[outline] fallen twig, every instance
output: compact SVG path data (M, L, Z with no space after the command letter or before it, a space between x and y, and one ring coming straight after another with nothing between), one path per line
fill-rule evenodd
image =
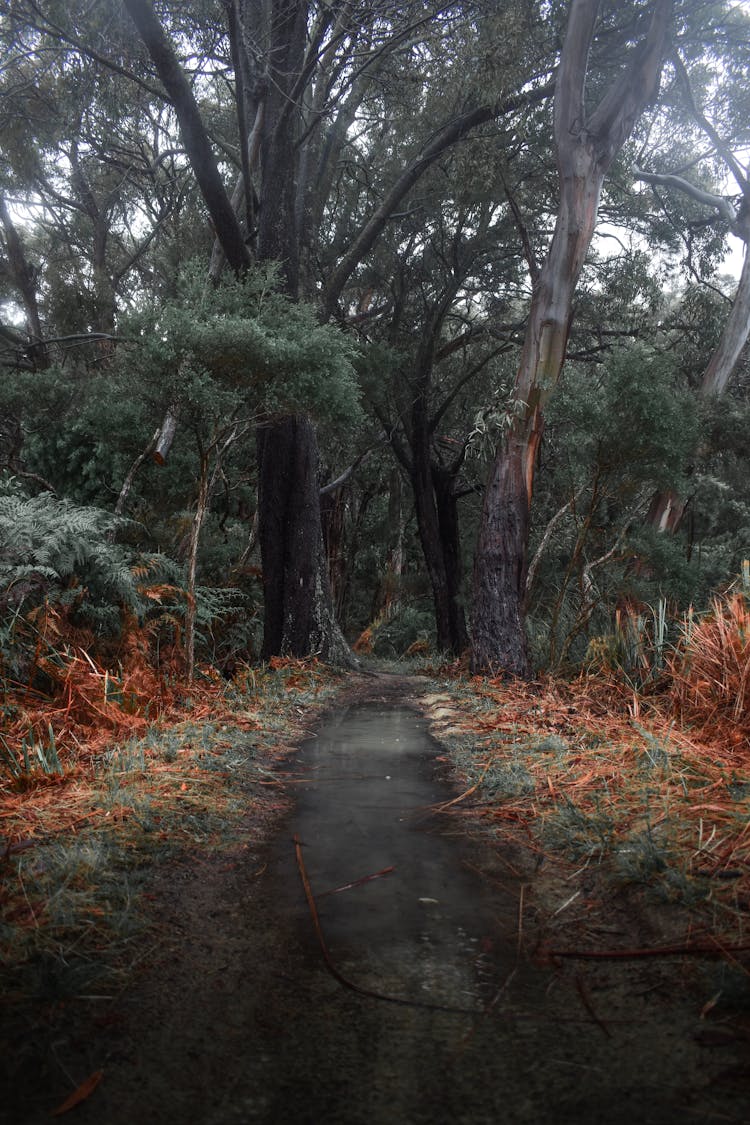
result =
M389 866L376 873L364 876L360 878L331 890L319 893L318 899L325 897L358 887L367 883L378 879L395 871L395 866Z
M606 1037L611 1038L611 1033L605 1023L599 1017L594 1009L587 991L583 982L579 976L576 976L576 986L581 1002L593 1021L602 1031Z
M479 1010L462 1008L456 1006L436 1004L423 1001L391 996L361 986L349 980L342 974L334 964L324 938L317 908L302 854L302 843L296 834L294 842L298 867L313 924L326 968L334 978L344 987L358 994L381 1001L399 1005L458 1014L477 1016L482 1014Z

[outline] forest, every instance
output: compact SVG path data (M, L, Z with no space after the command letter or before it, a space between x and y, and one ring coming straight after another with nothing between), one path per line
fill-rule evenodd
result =
M329 3L46 4L13 1L2 16L2 497L2 655L6 678L29 683L65 639L82 641L93 661L115 675L126 646L140 645L189 681L206 664L229 674L242 663L291 655L352 665L351 645L391 658L419 651L467 661L472 671L522 676L605 663L633 675L675 636L685 611L701 612L742 577L750 526L745 484L750 288L747 106L750 12L732 3Z
M102 1078L93 1036L62 1078L52 1061L34 1092L41 1041L75 1025L78 1002L110 1000L143 957L143 899L164 900L158 870L184 864L207 881L178 907L202 933L222 863L262 840L289 810L288 757L336 700L393 706L416 696L455 785L439 807L468 837L488 832L522 881L512 925L517 971L527 942L564 957L723 956L721 985L703 995L703 1023L739 995L747 1013L746 923L750 894L750 441L750 6L732 0L0 0L0 858L6 878L0 894L0 980L23 1024L23 1048L13 1096L64 1113L90 1098ZM622 889L686 911L650 930L638 914L617 953L588 926L594 907L628 918ZM611 1036L580 974L568 980L592 1034ZM664 975L647 989L676 995L684 985ZM343 891L392 872L390 867L347 883ZM125 1103L106 1120L135 1120ZM701 1054L688 1080L711 1070Z

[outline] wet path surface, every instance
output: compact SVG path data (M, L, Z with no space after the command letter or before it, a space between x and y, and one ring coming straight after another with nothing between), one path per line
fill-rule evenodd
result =
M236 850L234 857L192 857L165 873L155 887L160 944L140 982L54 1045L56 1056L75 1080L103 1067L105 1076L90 1099L74 1111L79 1125L528 1125L676 1125L680 1123L747 1122L745 1044L730 1036L708 1039L700 1010L710 993L694 987L693 966L682 961L543 965L519 939L520 884L501 862L487 879L475 874L472 861L487 854L455 836L455 820L437 815L433 807L454 797L423 719L398 701L413 685L384 689L375 681L368 705L351 708L326 722L316 738L295 754L289 771L296 809L263 850ZM311 915L295 857L294 836L299 839L331 967L356 987L400 1000L395 1003L353 991L329 971ZM50 1098L31 1089L24 1094L25 1111L0 1119L32 1125L49 1119ZM534 880L524 888L527 917L540 907ZM607 904L605 942L612 945L619 921ZM561 911L571 887L558 887Z
M234 1107L232 1121L377 1123L382 1122L494 1122L504 1119L503 1088L463 1062L472 1057L476 1029L516 965L516 949L502 928L517 915L519 887L493 888L468 869L460 842L447 836L435 806L456 795L439 776L436 748L421 717L406 708L373 705L354 708L328 722L301 754L292 779L297 791L297 808L270 855L268 877L280 891L274 907L291 942L292 962L275 977L279 1009L267 1018L271 1033L262 1054L262 1091ZM298 839L320 922L320 935L305 897L292 839ZM345 980L380 997L364 996L344 986L326 967L325 957ZM228 1119L226 1105L211 1123Z
M486 886L464 866L459 845L436 830L435 806L452 795L436 777L435 748L426 735L424 721L408 710L370 707L353 710L326 727L304 753L299 804L291 826L301 842L304 864L313 890L326 943L335 964L349 963L372 989L385 979L400 983L400 994L414 999L478 1012L483 1008L502 961L498 914L512 912L519 892L488 895ZM289 875L289 855L282 855L277 862ZM311 917L303 920L312 935Z
M284 937L269 965L264 1005L255 1013L255 1046L248 1056L253 1091L223 1099L208 1124L265 1122L289 1125L495 1125L666 1123L741 1119L715 1113L709 1073L694 1076L695 1087L708 1097L685 1096L683 1067L699 1066L695 1041L686 1038L686 1012L665 1011L648 967L602 967L583 980L576 969L567 979L534 966L518 951L519 884L512 876L489 881L474 873L466 843L450 834L456 826L434 810L456 794L441 776L437 749L422 718L408 709L383 704L354 708L330 721L297 758L297 810L273 847L265 880L275 891L269 910ZM355 986L412 1003L393 1003L351 992L328 972L297 867L292 838L299 838L330 964Z

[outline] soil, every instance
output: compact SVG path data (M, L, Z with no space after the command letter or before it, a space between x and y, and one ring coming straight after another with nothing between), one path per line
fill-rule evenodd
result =
M747 1010L732 1005L720 963L682 956L601 961L550 956L549 949L639 949L661 945L680 927L675 910L650 911L637 897L606 889L588 870L575 875L539 860L523 843L501 849L488 837L468 837L460 821L436 809L456 796L439 743L428 734L428 721L446 722L416 678L356 675L321 725L318 737L293 751L286 765L293 806L261 840L251 833L228 853L208 857L197 852L148 875L149 925L138 968L124 992L109 999L86 998L18 1024L13 1077L0 1106L0 1120L20 1125L41 1123L86 1076L103 1073L93 1093L71 1112L81 1125L278 1123L282 1125L572 1123L750 1122L750 1025Z

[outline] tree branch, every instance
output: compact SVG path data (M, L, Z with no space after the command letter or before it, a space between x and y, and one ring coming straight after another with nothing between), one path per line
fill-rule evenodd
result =
M551 81L544 85L509 98L498 105L485 104L463 114L441 127L415 157L386 194L382 202L362 228L330 277L323 298L323 314L326 320L331 316L347 281L360 262L370 250L404 198L428 168L451 147L479 126L521 108L535 104L554 94L555 82Z
M716 150L732 173L745 199L750 199L750 179L729 148L713 125L705 116L696 103L688 73L677 51L672 51L671 59L688 99L690 110L696 122L714 144Z
M675 189L687 195L696 201L716 211L720 218L733 227L737 219L737 214L731 203L725 198L703 190L681 177L673 174L662 174L648 173L634 167L633 172L635 180L653 185L657 185Z
M250 263L250 256L238 221L221 179L195 97L174 51L165 34L149 0L122 0L150 54L160 78L174 105L185 147L205 203L228 262L235 273L241 273Z

